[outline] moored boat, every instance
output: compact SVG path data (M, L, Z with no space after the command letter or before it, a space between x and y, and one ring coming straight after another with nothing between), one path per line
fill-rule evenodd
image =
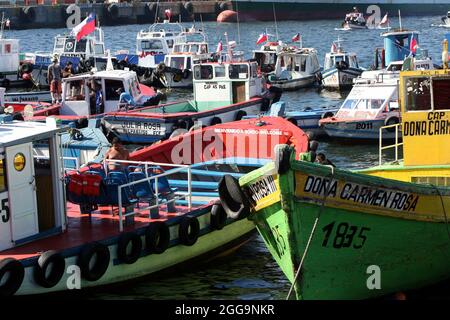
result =
M353 12L346 14L344 21L341 26L346 29L367 29L366 19L365 19L363 14L361 12L360 13L356 7L353 7Z
M105 167L127 163L123 170L108 171L100 164L88 166L62 177L60 129L42 123L20 122L0 124L3 133L0 142L5 151L1 176L2 218L0 244L0 292L1 296L39 294L107 285L155 274L161 271L209 256L213 256L243 244L253 234L254 226L250 221L228 219L217 199L217 182L224 170L238 177L253 167L260 167L264 160L273 157L274 146L280 142L295 145L298 150L306 151L307 140L302 130L282 118L261 118L220 125L191 132L131 154L130 161L107 160ZM37 142L42 149L47 144L47 157L33 157L33 149ZM178 160L172 156L173 147L186 150ZM193 159L186 151L194 152ZM206 136L215 140L206 142ZM200 153L206 157L197 158ZM149 162L153 159L161 162Z
M397 140L392 147L398 156L403 148L403 160L398 157L391 163L383 164L380 156L380 166L361 170L351 171L295 160L289 147L279 147L277 161L248 174L237 181L230 177L224 178L219 188L224 209L234 215L245 212L253 220L275 260L291 283L298 299L355 299L370 298L431 285L450 278L450 227L447 213L450 208L450 190L447 183L450 176L450 153L443 147L450 134L447 90L450 86L448 75L448 48L445 52L444 70L416 71L405 71L400 74L400 91L401 123L392 125L403 129L403 145ZM263 192L259 185L270 185L269 191ZM390 146L383 146L380 141L380 152Z
M340 44L341 40L333 41L331 51L326 54L324 64L322 75L322 83L324 88L338 90L348 89L352 87L354 79L360 76L363 70L359 65L356 54L344 51Z

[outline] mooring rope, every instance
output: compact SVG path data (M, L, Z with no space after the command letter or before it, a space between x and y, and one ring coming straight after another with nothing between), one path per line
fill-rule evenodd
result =
M436 191L438 194L440 198L441 205L443 210L444 217L446 225L446 228L449 239L450 241L450 231L448 219L444 203L442 195L439 190L439 189L436 185L432 184L430 184Z
M322 203L310 234L307 244L298 268L295 275L294 279L291 285L290 289L286 298L288 301L291 295L298 277L302 268L304 261L309 250L309 248L316 230L321 214L325 205L326 199L330 190L332 182L334 175L334 167L330 165L328 166L331 168L331 172L330 181L325 191L324 196L322 200Z

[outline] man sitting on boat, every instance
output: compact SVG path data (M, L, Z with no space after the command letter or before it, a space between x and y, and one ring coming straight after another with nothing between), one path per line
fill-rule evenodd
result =
M119 88L116 92L120 95L119 100L119 110L125 109L126 110L131 109L136 107L136 103L133 98L129 93L124 91L123 88Z
M61 95L62 91L61 82L62 72L61 67L58 62L58 56L54 54L52 61L53 62L48 68L48 82L50 85L50 91L52 99L52 103L57 103L61 102Z
M105 157L105 159L104 163L106 163L107 161L106 160L129 160L129 151L125 149L118 137L114 137L112 141L112 145L110 149L106 152ZM122 165L126 166L126 164L116 163L112 162L108 162L108 166L109 171L110 170L117 170L122 168Z

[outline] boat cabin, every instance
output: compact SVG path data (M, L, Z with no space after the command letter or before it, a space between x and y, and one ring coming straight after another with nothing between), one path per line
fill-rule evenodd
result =
M218 63L202 63L194 66L193 73L194 99L199 109L203 109L224 106L234 104L250 100L253 97L261 95L262 91L262 80L257 71L258 65L254 62Z
M171 53L174 46L176 38L185 30L182 25L178 23L172 23L166 20L162 23L156 23L150 26L148 30L141 30L137 36L137 43L136 52L139 57L139 65L146 67L154 67L164 61L165 55Z
M122 92L126 92L130 94L136 103L140 101L143 95L141 91L137 76L134 71L116 70L102 71L93 73L89 73L78 75L63 79L62 84L62 105L60 111L60 115L70 115L85 116L97 114L95 107L94 91L91 89L95 86L99 87L103 95L104 101L104 110L100 110L100 113L113 112L118 111L119 99Z
M364 83L355 85L340 108L335 117L339 119L373 119L378 117L383 113L385 113L399 110L397 82L395 79L391 81L386 81L379 83Z
M400 92L402 104L401 110L402 114L402 125L403 145L404 165L418 166L423 165L446 165L450 164L450 149L446 147L449 139L450 131L450 80L448 68L447 70L414 71L402 72L400 82Z
M0 251L55 234L63 232L66 228L66 206L65 202L62 165L59 133L62 129L42 123L4 120L0 125L0 177ZM33 157L33 146L38 143L41 147L47 146L49 157Z
M299 49L295 49L283 51L279 54L275 68L275 74L278 79L291 79L291 72L303 73L309 75L317 73L320 69L320 64L317 55L317 51L312 48L301 48Z
M342 66L347 66L347 67L359 69L359 66L356 54L354 53L350 53L342 51L337 51L339 52L330 52L326 54L324 64L324 70L326 70L337 67Z
M260 50L254 50L252 58L257 61L261 71L266 73L274 71L275 66L277 61L277 55L282 49L285 45L280 41L276 42L269 42L263 45Z
M53 54L58 54L59 56L74 57L78 57L87 59L91 57L105 57L106 55L103 30L100 28L96 28L93 34L85 37L77 41L75 36L71 35L57 35L55 38Z
M385 65L389 65L392 62L398 61L402 61L411 54L411 44L414 40L419 46L419 32L415 31L403 30L398 30L400 31L395 31L383 33L381 37L384 37L385 63Z
M0 85L3 78L7 78L7 74L12 74L17 75L20 63L19 58L19 40L15 39L3 39L0 33Z

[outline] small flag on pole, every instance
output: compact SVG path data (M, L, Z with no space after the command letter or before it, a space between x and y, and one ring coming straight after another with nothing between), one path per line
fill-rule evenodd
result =
M337 52L337 48L334 42L333 41L330 51L333 53Z
M73 28L72 32L76 37L77 41L78 41L85 36L95 31L96 22L96 18L95 13L90 13L89 16L78 25Z
M268 37L266 33L264 33L260 35L256 43L258 45L263 43L267 41L268 39Z
M381 21L380 20L380 25L383 25L387 23L388 21L388 16L387 12Z
M170 21L172 14L170 9L166 9L164 13L165 13L166 19Z
M410 44L410 50L413 55L415 55L418 47L418 45L417 41L415 37L413 37Z
M292 38L292 42L296 42L300 41L300 34L298 33Z
M218 45L217 46L216 53L218 53L222 52L223 48L222 41L219 41Z

